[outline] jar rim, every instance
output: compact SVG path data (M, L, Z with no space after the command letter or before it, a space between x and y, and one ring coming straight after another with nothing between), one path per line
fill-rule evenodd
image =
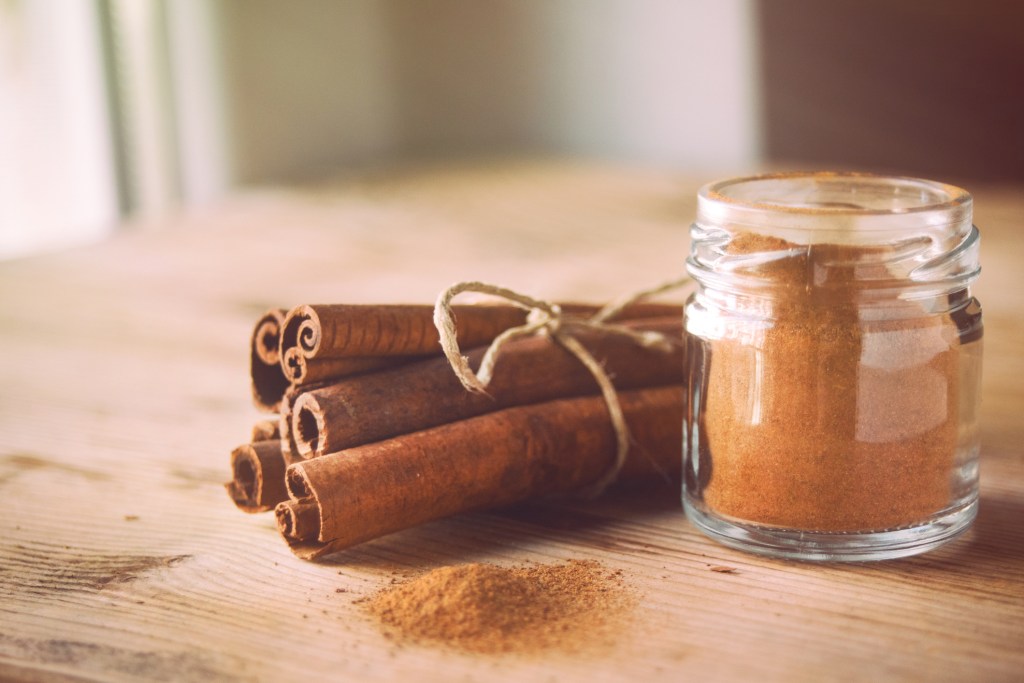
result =
M814 214L890 214L895 212L891 209L880 209L828 206L802 206L770 201L747 201L730 196L722 191L727 187L758 182L782 180L843 181L858 180L870 182L897 182L916 185L946 195L946 201L928 203L899 210L898 213L928 211L958 206L971 201L970 193L959 187L937 181L907 176L894 176L870 173L821 171L806 172L796 171L760 174L725 179L706 184L698 191L700 196L712 201L719 201L746 207Z
M900 228L971 223L972 197L966 190L946 183L905 176L893 176L867 173L820 171L812 172L798 171L754 175L725 179L706 184L698 191L698 217L713 222L726 222L753 226L819 229L821 220L842 221L859 231L891 230ZM834 196L841 201L806 201L814 196Z

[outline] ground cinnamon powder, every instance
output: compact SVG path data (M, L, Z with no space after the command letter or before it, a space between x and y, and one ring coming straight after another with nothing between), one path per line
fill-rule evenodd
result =
M797 255L759 262L746 273L774 286L769 301L757 303L771 322L752 334L727 334L710 342L705 363L706 401L702 416L706 447L700 455L704 504L715 513L742 521L811 531L846 532L894 528L925 519L949 504L958 430L959 343L957 326L948 315L927 315L920 304L894 299L866 314L861 304L864 280L885 278L884 261L876 248L821 244L796 249ZM731 253L780 252L798 246L773 237L741 233L726 248Z
M621 626L632 597L623 584L620 572L611 571L593 560L571 560L563 564L505 568L489 564L478 563L439 568L415 579L388 587L365 601L365 608L394 636L416 642L440 644L478 653L526 652L549 649L576 650L610 642L617 628Z

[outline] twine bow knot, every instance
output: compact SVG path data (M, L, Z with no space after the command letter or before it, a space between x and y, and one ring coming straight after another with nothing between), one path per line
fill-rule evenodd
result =
M601 390L616 437L617 449L615 460L609 470L586 492L593 496L598 495L616 479L626 459L630 444L628 427L611 378L604 368L574 335L579 331L590 330L603 334L623 336L646 348L670 350L674 341L659 332L637 330L608 322L629 306L641 300L678 288L689 282L688 276L637 293L606 305L590 317L575 316L564 313L558 304L534 298L503 287L475 281L457 283L440 294L434 308L434 323L438 330L442 349L459 381L468 391L486 394L501 350L505 344L516 339L537 334L547 335L576 357L592 375ZM475 373L458 345L456 328L451 301L465 291L496 296L528 311L526 322L522 325L508 329L494 339L481 360L479 368Z

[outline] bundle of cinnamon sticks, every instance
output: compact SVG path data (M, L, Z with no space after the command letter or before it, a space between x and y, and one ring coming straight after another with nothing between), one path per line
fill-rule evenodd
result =
M301 305L289 311L271 309L256 323L251 342L252 393L256 407L277 417L257 423L250 441L231 452L232 480L225 486L238 507L247 512L275 511L279 530L296 555L312 559L394 531L457 513L508 504L535 497L581 491L607 473L617 456L617 437L596 379L554 338L542 334L507 342L502 348L486 394L469 392L463 387L442 354L431 305ZM652 349L624 336L584 330L574 334L612 379L631 439L628 456L618 478L679 476L683 394L682 311L678 305L645 303L632 305L619 314L615 323L637 330L658 332L673 343ZM528 312L518 306L481 304L454 306L458 340L472 367L477 367L487 347L501 332L524 323ZM588 316L600 309L597 305L561 304L566 316Z

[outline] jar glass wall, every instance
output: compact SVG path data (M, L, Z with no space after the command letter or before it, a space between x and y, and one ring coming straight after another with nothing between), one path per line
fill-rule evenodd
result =
M898 557L923 552L952 538L969 526L976 512L979 443L977 411L979 393L982 327L980 306L969 290L978 273L978 233L971 223L971 196L958 188L922 180L850 174L785 174L728 180L701 189L687 268L698 285L686 308L689 358L688 405L684 431L684 503L691 520L706 533L728 545L771 555L813 560L862 560Z

